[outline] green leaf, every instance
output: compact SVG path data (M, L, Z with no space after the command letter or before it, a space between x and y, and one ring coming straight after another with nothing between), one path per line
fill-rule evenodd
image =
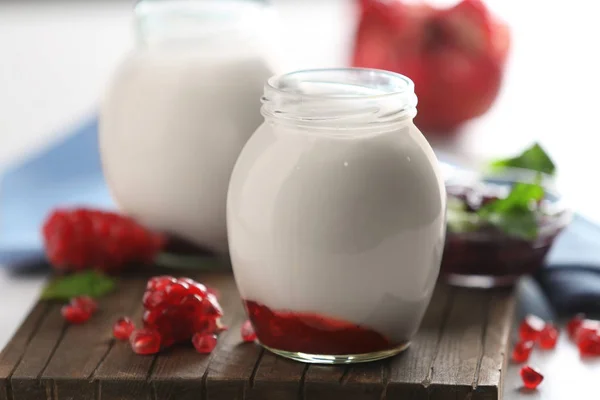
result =
M481 221L477 214L468 211L465 203L460 199L453 197L448 197L447 202L447 224L450 230L455 233L461 233L474 231L478 228Z
M533 170L551 175L553 175L555 171L555 164L549 156L537 142L535 144L516 157L497 160L491 163L491 167L495 169L509 167L520 168Z
M528 183L518 183L513 186L511 191L507 197L496 200L480 208L477 212L478 216L483 220L497 227L509 235L527 239L534 239L537 235L538 226L536 212L536 205L544 196L544 189L537 183L532 184Z
M116 285L116 280L96 271L91 270L55 278L44 289L41 296L42 299L47 300L54 299L67 300L73 297L85 295L92 297L99 297L108 293L115 289Z

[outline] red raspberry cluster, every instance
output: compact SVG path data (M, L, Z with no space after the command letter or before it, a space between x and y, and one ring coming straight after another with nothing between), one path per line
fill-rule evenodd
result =
M551 323L547 322L536 316L528 314L519 326L519 340L513 349L512 356L513 363L524 363L529 359L535 344L544 349L555 349L559 334L558 329ZM600 321L586 319L583 314L578 314L569 321L566 328L570 339L576 344L582 357L600 356ZM520 372L525 387L529 389L534 389L543 381L543 375L537 370L529 366L523 366Z
M70 210L59 209L52 212L43 225L42 231L48 260L57 269L63 271L82 270L88 268L94 268L108 272L116 271L126 264L132 262L150 263L165 244L165 236L150 231L140 225L132 219L112 212L79 208Z

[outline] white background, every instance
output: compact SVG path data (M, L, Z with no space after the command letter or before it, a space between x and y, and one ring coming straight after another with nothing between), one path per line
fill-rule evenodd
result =
M494 108L484 117L467 125L461 139L445 146L464 159L477 159L516 152L533 140L541 140L559 165L559 185L577 210L600 222L598 178L600 150L599 130L597 117L600 113L600 55L598 51L600 4L588 0L544 1L495 0L487 3L510 23L514 40L504 88ZM98 99L115 65L132 46L130 25L132 1L89 1L0 1L0 168L45 147L95 112ZM351 0L278 0L272 2L281 22L282 57L290 68L342 65L348 58L356 14ZM44 277L17 278L0 268L0 348L4 345L35 299ZM572 357L567 350L562 357Z

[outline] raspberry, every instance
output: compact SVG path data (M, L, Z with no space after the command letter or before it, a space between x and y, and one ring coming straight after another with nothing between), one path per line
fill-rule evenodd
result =
M64 319L73 324L81 324L85 322L91 318L92 312L88 309L79 306L71 305L66 305L61 308L61 313Z
M133 219L110 212L79 208L71 210L55 210L46 220L42 228L47 258L56 269L63 271L80 270L88 268L95 268L107 272L117 271L127 263L136 261L141 262L151 262L155 256L165 243L165 239L162 235L154 233L137 224Z
M528 389L536 389L543 380L544 378L542 374L537 370L529 366L525 366L520 369L520 374L525 387Z
M161 337L159 333L155 329L143 328L145 329L134 330L131 334L129 338L132 349L135 353L144 355L157 353L160 349L161 341Z
M204 354L208 354L212 352L216 346L217 342L217 336L213 334L206 334L196 333L192 338L192 342L197 352Z
M253 327L250 321L248 320L247 320L242 324L241 329L241 334L243 341L247 342L251 342L255 341L257 337Z
M76 297L72 298L70 302L72 306L78 307L90 312L90 314L92 314L96 312L98 307L96 301L90 297L88 296L78 296L80 297Z
M122 317L114 324L113 329L113 335L116 339L123 340L128 340L135 327L135 326L131 319L127 317Z

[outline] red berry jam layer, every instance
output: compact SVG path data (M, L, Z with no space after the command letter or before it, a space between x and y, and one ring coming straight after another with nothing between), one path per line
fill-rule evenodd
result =
M274 349L292 352L300 352L310 354L325 355L362 354L387 350L397 347L400 343L393 343L383 335L367 327L341 320L313 313L271 310L267 306L246 299L245 305L259 341L263 344Z

